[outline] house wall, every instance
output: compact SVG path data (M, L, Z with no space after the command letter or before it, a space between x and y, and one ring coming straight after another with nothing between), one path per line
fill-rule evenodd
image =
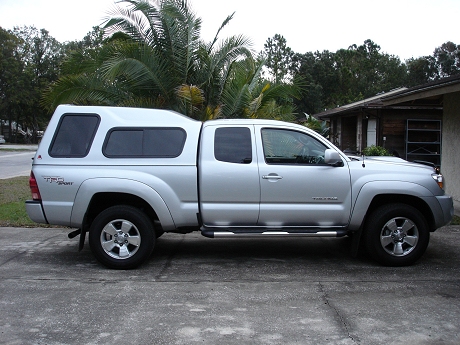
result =
M339 118L334 118L334 119L330 121L331 128L331 132L330 139L332 143L338 147L340 147L341 139L341 119Z
M357 116L353 116L349 117L341 117L341 137L340 146L341 150L345 150L348 151L353 152L357 150Z
M460 92L457 92L444 95L444 105L442 139L442 173L445 178L445 189L448 194L452 195L456 203L457 209L460 209L460 151L459 153L460 145Z
M382 111L381 126L381 132L378 140L379 144L387 149L391 152L396 153L402 158L406 159L406 135L407 119L411 119L442 120L442 111L438 109L390 109ZM427 156L424 160L430 160Z
M384 147L392 153L400 157L405 158L405 136L406 124L407 116L401 113L386 113L383 118L382 125L381 123L382 130L380 138L378 140L379 145Z
M356 124L356 140L355 145L357 153L362 151L362 147L363 129L363 124L362 115L360 114L357 115Z

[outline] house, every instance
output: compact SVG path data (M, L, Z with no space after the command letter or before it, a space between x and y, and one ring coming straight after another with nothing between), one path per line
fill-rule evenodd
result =
M344 151L359 152L364 148L373 145L384 147L397 156L410 161L419 160L428 161L440 166L446 182L445 187L446 192L453 196L456 209L460 210L460 136L460 79L460 74L411 88L403 88L380 94L364 100L325 111L314 116L320 119L329 121L331 128L331 141Z

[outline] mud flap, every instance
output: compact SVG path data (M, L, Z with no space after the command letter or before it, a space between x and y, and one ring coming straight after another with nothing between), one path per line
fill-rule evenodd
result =
M83 249L85 241L86 233L87 231L83 229L81 229L81 233L80 235L78 251L80 252Z
M358 231L354 232L352 237L351 254L353 258L356 258L357 257L359 252L361 239L363 230L362 226Z
M78 251L80 252L83 248L85 240L86 234L86 230L82 229L77 229L68 234L68 238L72 239L73 238L79 235L80 235Z

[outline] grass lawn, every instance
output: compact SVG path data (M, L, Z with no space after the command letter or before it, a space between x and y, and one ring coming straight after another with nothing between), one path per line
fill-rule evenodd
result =
M27 215L25 208L25 202L27 199L31 199L31 194L28 183L29 177L14 177L16 178L4 179L0 179L0 227L35 227L44 226L31 221Z
M17 178L5 179L0 179L0 227L49 227L49 225L35 223L30 220L25 210L25 201L31 199L31 195L28 182L29 177L15 177ZM460 225L460 217L455 215L451 225Z

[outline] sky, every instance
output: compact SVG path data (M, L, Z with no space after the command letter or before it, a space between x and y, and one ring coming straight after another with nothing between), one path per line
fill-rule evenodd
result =
M370 39L381 47L381 52L397 56L404 60L433 54L433 50L449 40L460 45L460 0L281 0L188 0L196 15L202 18L202 38L208 41L212 40L221 24L227 16L235 12L234 18L220 34L220 38L241 34L251 39L255 52L261 51L267 39L279 34L285 38L289 47L296 53L302 53L327 50L334 52L342 48L348 48L351 44L362 45L366 39ZM96 25L100 25L114 6L114 0L0 0L0 26L4 29L11 29L15 26L32 25L39 29L45 29L60 42L80 40Z

